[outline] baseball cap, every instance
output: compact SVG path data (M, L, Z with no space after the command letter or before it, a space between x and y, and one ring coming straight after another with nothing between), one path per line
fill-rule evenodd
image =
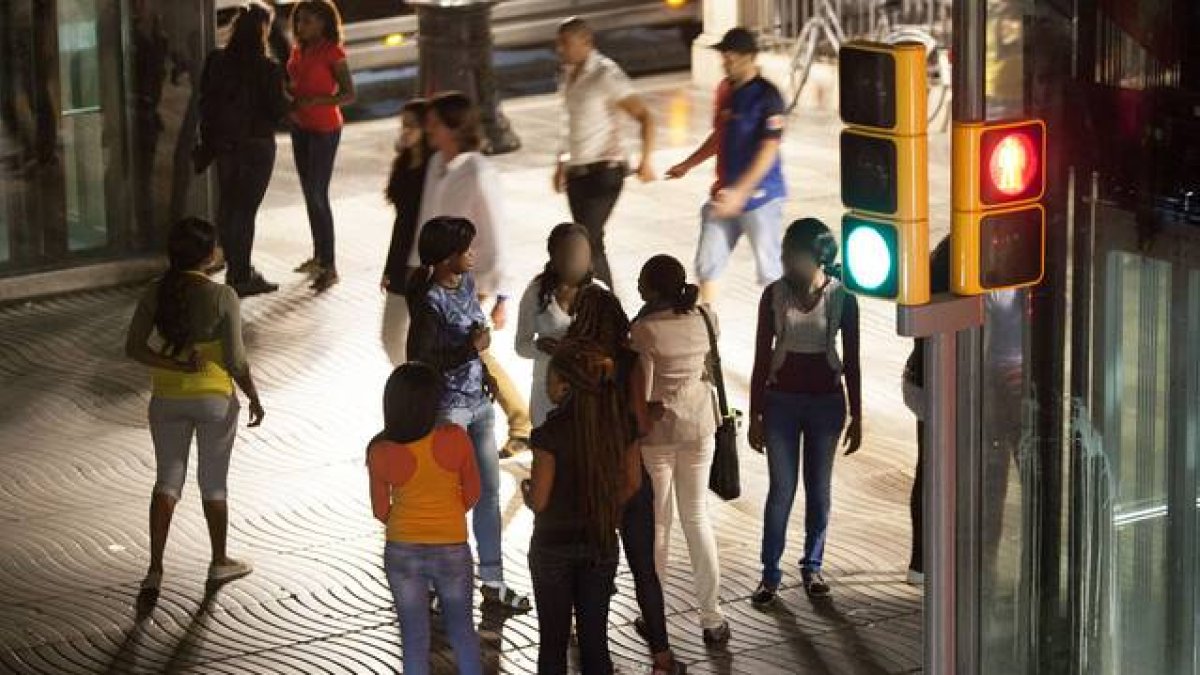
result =
M753 54L758 52L758 48L757 39L754 33L744 28L736 27L727 31L720 42L711 46L712 49L723 52L730 52L746 54Z

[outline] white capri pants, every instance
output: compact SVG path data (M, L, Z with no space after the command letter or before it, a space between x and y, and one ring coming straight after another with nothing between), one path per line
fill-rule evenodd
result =
M194 435L198 450L197 477L203 501L225 500L227 493L226 482L232 450L236 435L240 406L236 397L207 396L192 399L152 397L149 408L149 423L156 461L156 481L153 492L180 499L185 481L189 454Z

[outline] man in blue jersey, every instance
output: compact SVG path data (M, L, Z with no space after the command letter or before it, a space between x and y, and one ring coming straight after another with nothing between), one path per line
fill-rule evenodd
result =
M687 159L668 170L667 178L679 178L714 155L717 159L717 179L701 214L701 233L696 256L696 270L703 300L712 303L716 294L716 282L742 234L749 237L756 258L759 284L765 285L781 277L780 245L783 221L783 201L786 194L779 154L785 117L783 97L775 86L760 75L756 62L758 49L756 35L743 28L733 28L713 48L720 52L726 77L717 88L713 129L707 138Z

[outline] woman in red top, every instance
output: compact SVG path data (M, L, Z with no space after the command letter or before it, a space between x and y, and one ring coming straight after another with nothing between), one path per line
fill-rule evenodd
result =
M342 23L336 7L328 0L305 0L297 4L292 14L292 27L296 42L287 65L293 99L293 152L309 218L314 248L313 257L300 265L296 271L313 275L312 288L318 292L326 290L338 281L334 258L334 228L332 211L328 193L343 122L340 106L353 102L355 93L342 43Z

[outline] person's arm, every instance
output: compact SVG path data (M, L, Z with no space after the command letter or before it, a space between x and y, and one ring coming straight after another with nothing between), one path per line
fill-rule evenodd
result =
M534 328L538 311L538 297L539 287L536 281L529 285L520 300L514 345L515 352L522 358L533 359L540 355L535 342L536 333Z
M427 300L423 300L410 307L412 322L410 326L406 346L409 360L427 363L440 372L444 373L454 369L478 357L478 350L470 339L462 345L453 347L444 343L441 338L441 318Z
M624 459L624 474L620 502L624 505L641 487L643 462L639 442L635 440L627 448Z
M533 460L531 470L530 488L525 494L526 505L535 513L540 513L546 509L549 503L553 487L555 472L555 458L552 453L539 449L535 446L533 452Z
M847 293L843 310L842 322L843 370L847 391L852 430L857 425L861 437L862 407L862 389L861 378L859 309L856 297Z
M722 217L731 217L742 212L746 203L778 160L786 116L785 105L781 95L774 87L769 87L764 95L764 99L758 114L757 131L760 144L751 163L742 175L735 180L733 184L721 190L714 199L715 214Z
M655 177L652 165L652 158L655 136L655 127L652 114L637 94L624 97L617 105L640 124L641 154L639 163L636 171L640 180L647 182L653 181Z
M719 146L718 134L714 130L688 158L672 167L666 173L667 178L672 179L680 178L687 174L690 170L717 154Z
M148 367L179 372L196 372L202 365L193 355L187 362L168 357L151 349L148 343L154 328L154 308L151 302L144 298L139 303L131 320L127 333L125 352L128 357Z
M637 437L641 438L648 433L652 423L647 402L647 381L642 358L639 354L632 367L629 378L629 399L637 426Z
M370 496L373 514L376 519L385 524L388 522L391 508L390 488L389 484L385 478L382 464L385 458L379 448L370 448L368 452L368 467Z
M496 298L491 313L492 322L499 329L503 329L505 323L507 298L511 295L508 275L509 271L506 245L504 197L499 175L489 165L481 163L479 172L474 176L476 183L473 192L476 196L471 220L476 225L477 235L474 244L477 268L475 275L477 282L481 282L478 288L480 296Z
M471 441L465 430L457 428L457 439L456 448L460 458L458 472L460 481L462 501L465 510L471 510L477 503L481 495L481 480L475 458L474 451Z
M772 306L772 287L768 286L762 293L758 309L754 356L750 384L750 419L761 418L764 411L766 384L769 377L774 341L774 318Z
M239 387L245 394L249 400L250 419L249 426L258 426L265 415L246 355L243 337L239 300L232 288L223 285L219 302L219 311L221 312L222 332L221 338L225 367Z
M274 62L270 62L267 75L266 88L268 111L270 117L276 124L285 118L289 110L290 102L286 92L284 71L282 66Z

